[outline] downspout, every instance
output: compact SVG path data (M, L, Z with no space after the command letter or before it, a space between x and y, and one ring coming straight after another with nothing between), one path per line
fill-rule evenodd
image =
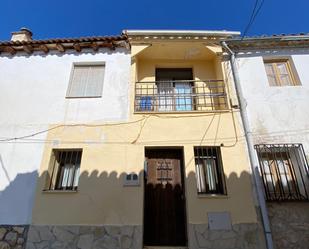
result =
M257 156L254 150L254 145L252 136L250 131L249 120L246 110L247 105L245 100L243 94L240 83L240 80L237 68L236 61L236 56L234 52L229 48L225 41L220 44L227 50L230 55L231 68L234 80L235 88L240 107L240 112L243 124L247 147L253 176L254 180L254 184L256 191L257 195L258 203L260 207L265 237L266 239L267 249L273 249L273 243L267 209L263 191L262 189L258 166L259 164Z

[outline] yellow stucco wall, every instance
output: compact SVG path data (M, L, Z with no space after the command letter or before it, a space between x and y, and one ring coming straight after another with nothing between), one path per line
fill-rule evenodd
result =
M143 202L143 186L135 187L123 187L123 179L126 173L134 172L142 174L144 163L144 147L149 146L183 146L185 163L187 208L189 223L206 223L208 211L227 211L231 212L233 223L256 221L252 198L248 161L244 150L245 146L243 139L238 130L239 141L235 144L236 140L231 112L223 113L199 115L179 115L141 116L139 122L120 125L86 127L80 126L59 128L49 133L47 139L59 141L57 145L50 143L46 145L41 167L36 196L35 206L33 212L33 224L142 224ZM204 145L220 145L222 142L225 146L221 148L223 164L227 183L227 197L198 197L196 190L195 170L193 146ZM81 164L81 173L78 193L43 193L52 148L82 148L83 152ZM237 120L238 113L235 114Z
M182 147L184 151L186 203L188 223L207 223L207 212L214 211L226 211L230 212L233 224L257 222L252 194L250 178L250 168L240 121L239 111L228 110L223 112L207 113L165 114L133 114L134 98L134 85L136 80L154 80L155 67L192 67L195 79L215 79L221 76L221 63L217 60L192 60L188 62L168 60L150 60L134 58L132 65L131 99L130 118L127 123L119 124L93 124L86 126L65 126L52 130L48 133L47 140L54 140L59 142L51 142L46 144L39 175L33 214L33 224L143 224L143 184L144 152L146 146ZM51 154L53 148L83 148L80 179L77 193L53 193L41 192L44 188ZM216 146L221 146L222 158L227 187L227 196L198 196L196 187L194 154L193 147L201 145ZM139 172L141 185L132 187L123 186L125 173Z
M155 68L193 68L193 76L195 80L216 79L216 74L215 65L212 61L204 60L185 62L177 60L139 60L138 69L138 81L155 81Z

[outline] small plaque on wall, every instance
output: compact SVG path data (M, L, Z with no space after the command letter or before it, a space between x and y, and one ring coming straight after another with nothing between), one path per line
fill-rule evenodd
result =
M140 185L139 181L139 177L138 174L134 173L129 173L131 174L126 174L124 180L124 184L122 185L127 186L138 186Z

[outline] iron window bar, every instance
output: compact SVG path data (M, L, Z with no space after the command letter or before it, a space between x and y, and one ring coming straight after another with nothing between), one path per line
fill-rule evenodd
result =
M51 166L52 166L48 185L47 190L77 190L80 171L80 166L82 154L82 149L54 149L52 152Z
M259 161L260 171L265 192L265 196L267 201L309 201L309 169L307 159L302 144L259 144L255 146Z
M199 147L194 147L194 154L195 160L196 170L197 190L198 194L215 194L226 195L226 187L224 174L221 156L221 152L220 147L216 146L212 147L208 146L201 146Z
M227 95L226 92L224 80L170 80L166 81L156 81L136 82L135 87L135 99L134 108L135 112L175 112L198 111L207 111L224 110L228 109Z

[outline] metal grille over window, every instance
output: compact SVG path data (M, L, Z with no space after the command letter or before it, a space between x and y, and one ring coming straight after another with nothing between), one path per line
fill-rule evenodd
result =
M136 82L135 89L135 112L175 112L198 111L204 111L223 110L228 108L227 99L224 82L220 80L197 81L193 80L160 80L162 81L146 82Z
M308 189L309 191L309 181L308 162L307 162L303 147L301 144L263 144L259 145L255 145L259 160L260 168L264 186L266 198L269 201L294 201L309 200Z
M82 65L76 64L78 65L74 65L69 86L67 93L67 97L71 98L94 97L101 97L102 93L104 77L104 65Z
M220 147L194 147L194 152L196 169L197 189L199 194L226 194L226 190L225 185L223 169L222 164Z
M80 166L82 154L82 150L78 149L79 150L53 150L51 161L50 173L50 177L48 180L48 190L76 190L78 186L78 183L80 171Z

